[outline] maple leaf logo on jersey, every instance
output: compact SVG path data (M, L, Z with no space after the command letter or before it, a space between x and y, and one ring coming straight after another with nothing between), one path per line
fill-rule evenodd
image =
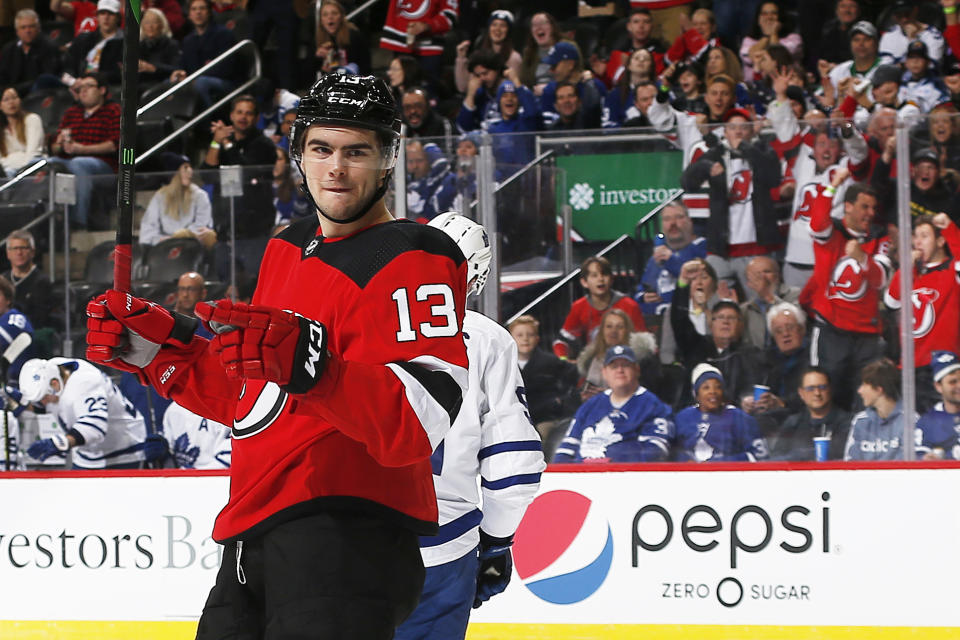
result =
M939 297L939 292L930 288L925 287L913 290L911 298L914 310L914 324L913 333L915 338L919 338L927 335L932 329L936 320L936 313L933 304Z
M858 261L851 257L845 256L839 260L834 268L827 290L827 299L841 299L849 301L857 301L863 297L867 289L867 283L864 271Z
M581 445L580 450L582 458L587 459L603 458L606 457L606 450L608 446L622 440L622 435L615 432L615 426L610 416L606 416L595 425L584 429L581 439Z
M750 202L752 191L752 172L748 169L744 169L739 171L734 175L732 184L729 191L729 201L732 203Z

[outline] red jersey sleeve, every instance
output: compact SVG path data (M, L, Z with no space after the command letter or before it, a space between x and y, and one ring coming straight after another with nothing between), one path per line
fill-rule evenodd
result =
M833 195L830 195L823 191L820 191L810 207L810 222L811 234L816 241L822 242L828 240L832 234L832 221L830 213L833 203Z
M441 35L446 33L452 29L458 17L458 4L457 0L445 0L441 5L437 14L427 20L431 30L431 35Z

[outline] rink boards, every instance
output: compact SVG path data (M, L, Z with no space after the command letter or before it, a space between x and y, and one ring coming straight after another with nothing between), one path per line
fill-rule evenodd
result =
M837 464L769 465L673 465L552 467L516 536L514 577L507 591L473 612L469 639L714 638L960 638L960 553L959 463L917 464L880 463L852 468ZM192 639L196 620L220 561L219 547L208 538L214 517L225 500L229 478L216 472L171 475L163 472L128 474L6 474L0 477L0 585L0 638Z

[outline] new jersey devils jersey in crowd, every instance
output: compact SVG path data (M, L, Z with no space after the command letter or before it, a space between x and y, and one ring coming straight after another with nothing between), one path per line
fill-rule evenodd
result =
M917 367L930 364L932 351L942 349L955 352L960 351L960 319L957 314L960 307L960 259L946 259L939 264L925 265L918 270L914 265L913 288L911 298L913 309L914 360ZM885 305L893 309L900 309L900 270L897 269L884 296ZM942 233L953 256L960 256L960 231L952 222Z
M476 312L466 311L463 329L469 362L469 384L459 413L450 431L431 458L439 510L440 529L438 535L421 538L421 550L425 566L435 566L460 558L475 548L480 542L479 528L494 538L509 538L513 536L527 507L537 492L541 473L545 467L540 440L527 412L523 382L518 364L516 343L508 332L492 320Z
M960 460L960 414L954 414L946 411L943 402L939 402L922 416L917 423L918 437L916 452L919 458L925 457L929 452L935 449L941 449L943 459Z
M747 461L752 462L769 459L768 447L754 418L738 408L728 404L719 414L700 411L698 406L687 407L677 414L676 420L678 460L702 462L711 461Z
M315 216L294 223L268 244L252 303L293 311L327 326L329 356L319 382L308 393L290 395L275 384L261 380L229 381L216 354L207 349L192 365L171 397L195 413L234 426L230 499L217 518L213 535L217 541L261 533L273 525L322 510L350 510L380 515L425 536L437 531L437 508L429 458L449 429L459 407L467 379L467 357L461 332L466 294L466 264L460 249L442 230L402 220L377 224L345 237L323 238Z
M387 14L380 43L380 47L397 52L426 56L440 55L443 51L443 35L453 27L458 18L458 0L391 0ZM407 25L413 22L424 22L430 26L430 31L416 39L413 46L407 45Z
M832 221L830 214L833 199L828 194L821 194L814 200L810 217L811 234L814 239L815 267L812 275L800 300L810 299L812 307L819 316L838 329L861 333L878 334L880 330L878 315L879 293L888 280L892 265L888 256L890 241L888 236L856 235L844 226L843 221ZM845 246L850 239L859 239L863 251L867 256L866 264L862 265L855 259L846 255Z

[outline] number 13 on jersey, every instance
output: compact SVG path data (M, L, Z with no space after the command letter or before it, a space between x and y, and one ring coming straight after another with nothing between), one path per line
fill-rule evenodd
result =
M417 331L426 338L455 336L458 332L458 326L453 291L449 285L441 283L419 285L414 294L414 300L410 300L410 294L407 288L398 288L390 295L397 308L399 327L396 336L397 342L409 342L417 340ZM419 323L415 330L411 314L411 304L429 303L430 321Z

